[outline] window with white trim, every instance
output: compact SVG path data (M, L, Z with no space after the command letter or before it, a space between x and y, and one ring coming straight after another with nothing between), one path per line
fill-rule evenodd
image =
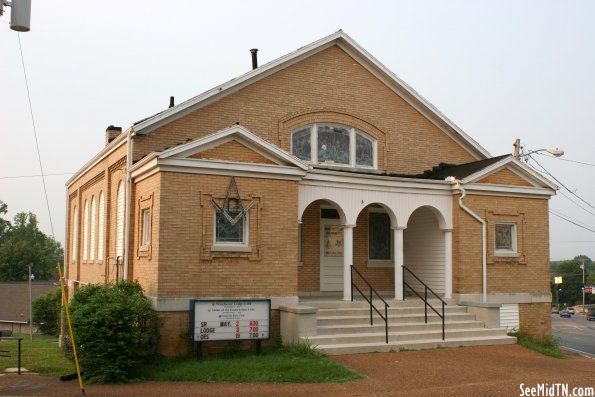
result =
M78 207L74 206L73 213L73 218L72 225L73 223L72 245L72 262L76 261L77 257L78 241L78 217L77 208Z
M391 233L391 221L389 216L383 209L369 208L368 213L368 258L370 261L389 262L392 258L393 251Z
M89 211L88 204L87 200L85 200L84 205L84 215L83 213L84 218L83 223L83 261L86 261L88 258L88 240L89 224L88 226L89 220Z
M505 222L495 223L495 246L495 255L517 254L517 232L515 223Z
M90 244L89 261L95 261L96 238L96 217L97 213L96 202L94 195L91 201L91 210L90 233Z
M249 213L248 211L234 223L233 223L227 218L223 212L215 211L215 245L220 246L227 246L231 247L236 246L248 246L248 235ZM229 208L228 214L232 219L238 216L241 210L237 207L237 213L234 208Z
M99 220L98 231L98 243L97 258L99 261L103 261L105 240L104 237L105 236L104 231L104 227L105 223L104 219L105 215L105 201L103 192L101 190L99 197L99 217L98 222Z
M295 130L292 134L292 154L301 159L315 164L334 165L362 168L377 168L376 149L376 140L355 128L338 124L317 123L312 125Z
M140 238L141 245L141 249L146 249L149 247L151 240L151 216L150 207L142 210L141 213L141 240Z
M117 200L116 223L116 257L120 257L120 264L123 259L124 251L124 212L125 208L124 191L124 183L120 181L117 191Z

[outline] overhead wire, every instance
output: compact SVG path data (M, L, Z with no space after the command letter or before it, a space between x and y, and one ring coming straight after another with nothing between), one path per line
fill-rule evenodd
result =
M43 169L43 165L40 153L39 145L34 116L29 86L27 76L25 64L20 37L20 33L17 32L20 53L23 69L30 112L33 129L38 160L41 173L42 182L49 219L52 237L55 237L52 218L51 212Z
M550 210L549 212L553 215L564 220L590 232L595 233L595 229L591 229L591 228L583 226L560 215L555 214L555 213Z
M534 158L530 155L528 157L536 163L540 168L557 182L569 192L591 208L595 209L595 206L594 206L575 193L575 192L570 189L562 182L557 178L554 176Z
M553 158L558 160L570 162L584 165L589 166L595 167L595 164L568 159L560 157L550 156L543 153L542 153L537 152L533 154L536 154L547 157L553 157Z

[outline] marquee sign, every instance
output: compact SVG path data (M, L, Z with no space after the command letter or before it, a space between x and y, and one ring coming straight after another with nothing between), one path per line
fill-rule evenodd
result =
M271 299L247 299L245 300L190 300L190 335L192 340L196 342L240 340L259 340L270 339L271 311Z

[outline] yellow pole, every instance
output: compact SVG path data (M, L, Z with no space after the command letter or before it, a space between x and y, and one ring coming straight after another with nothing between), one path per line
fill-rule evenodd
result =
M76 349L76 346L74 338L70 319L68 303L68 299L66 293L65 294L64 282L61 270L60 263L58 263L58 269L61 287L62 298L65 310L69 332L71 340L77 373L80 388L83 396L85 393L83 382L80 371Z

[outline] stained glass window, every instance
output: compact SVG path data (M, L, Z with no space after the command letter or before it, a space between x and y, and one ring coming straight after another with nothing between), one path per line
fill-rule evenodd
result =
M391 260L391 238L390 219L388 214L379 212L369 212L369 259L384 260Z
M495 249L501 251L510 251L512 252L516 250L515 243L515 224L495 224Z
M374 165L373 142L369 139L359 134L356 134L356 165L372 166Z
M324 162L344 164L350 164L350 132L345 128L337 126L318 126L318 159L320 163Z
M244 243L244 223L248 215L239 219L234 225L226 218L222 212L216 211L216 242L221 243ZM233 212L230 207L229 213L233 218L240 212Z
M303 160L311 160L311 128L306 128L293 133L292 140L292 151L295 156Z

